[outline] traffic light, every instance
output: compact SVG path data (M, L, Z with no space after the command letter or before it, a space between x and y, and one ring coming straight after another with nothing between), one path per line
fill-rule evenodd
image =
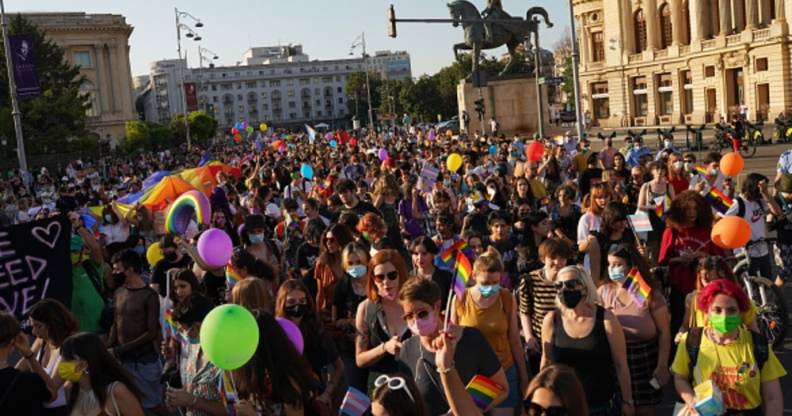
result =
M388 17L388 36L393 38L397 38L396 22L395 9L392 3L389 8Z
M485 110L484 106L484 102L483 98L479 98L474 102L475 104L475 111L480 115L484 114Z

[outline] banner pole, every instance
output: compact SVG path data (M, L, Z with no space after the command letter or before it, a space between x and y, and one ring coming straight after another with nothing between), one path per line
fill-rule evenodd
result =
M20 170L25 173L28 172L22 127L21 112L19 106L17 95L17 87L14 75L14 68L11 56L12 52L10 46L8 31L8 25L5 12L3 0L0 0L0 26L2 30L5 57L9 83L12 108L12 117L14 124L17 147L17 151L19 166Z

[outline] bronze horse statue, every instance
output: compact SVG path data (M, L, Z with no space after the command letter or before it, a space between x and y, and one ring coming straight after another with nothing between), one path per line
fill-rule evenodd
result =
M453 45L455 57L459 62L459 50L472 50L472 74L478 70L481 51L506 45L510 56L509 62L500 74L508 73L516 63L518 58L516 50L520 43L533 32L537 30L539 21L535 16L541 17L548 27L552 27L547 11L540 7L533 7L528 10L525 19L510 17L514 22L490 22L488 18L482 18L478 9L471 2L464 0L457 0L447 4L455 27L461 23L465 33L464 42ZM501 16L493 15L497 19L502 19ZM474 22L469 20L479 20Z

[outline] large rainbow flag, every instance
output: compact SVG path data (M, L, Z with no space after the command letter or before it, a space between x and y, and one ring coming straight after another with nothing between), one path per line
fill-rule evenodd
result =
M721 213L721 214L725 214L733 205L734 201L719 189L715 187L711 187L710 191L705 195L705 199L711 204L712 208Z
M652 290L651 286L646 282L637 268L632 268L627 275L622 287L631 294L636 303L643 307L647 300L648 300Z
M472 274L472 266L466 254L462 251L458 251L456 256L453 289L458 298L463 298L465 288L469 279Z

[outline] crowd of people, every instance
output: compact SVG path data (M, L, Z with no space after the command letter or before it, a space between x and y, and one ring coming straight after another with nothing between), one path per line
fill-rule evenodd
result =
M72 299L39 301L24 318L0 312L0 414L17 415L336 415L350 386L369 396L372 415L654 415L666 390L675 390L684 414L695 414L696 386L710 380L718 387L729 415L781 415L784 400L779 380L786 372L755 324L756 310L731 271L728 252L709 239L714 224L724 215L742 216L752 227L747 248L752 271L782 283L792 274L792 152L782 154L776 179L749 172L739 182L719 171L720 154L679 153L669 142L659 151L629 140L618 150L607 136L600 151L570 135L541 141L543 153L532 158L527 139L503 136L454 137L411 129L375 134L339 131L324 137L284 132L252 141L71 162L60 171L10 172L0 179L0 226L9 226L55 215L69 216ZM120 208L120 199L146 190L151 174L195 168L210 159L225 165L202 191L210 197L212 215L208 224L193 223L183 235L166 234L162 223L168 206ZM253 357L241 368L225 372L208 360L201 347L201 324L213 308L224 303L238 304L254 314L261 336ZM211 227L225 231L234 243L233 254L225 267L209 267L196 248L199 237ZM465 389L480 375L500 387L484 407ZM735 199L731 209L721 214L704 197L714 188ZM769 226L777 230L782 263L774 266L766 236ZM277 319L287 319L299 329L305 345L300 351ZM648 215L652 231L636 232L628 217L636 212ZM459 291L459 254L471 262L470 274ZM639 281L646 287L641 297L626 282ZM147 255L155 242L162 254L154 261ZM462 158L461 167L448 162L452 154Z

